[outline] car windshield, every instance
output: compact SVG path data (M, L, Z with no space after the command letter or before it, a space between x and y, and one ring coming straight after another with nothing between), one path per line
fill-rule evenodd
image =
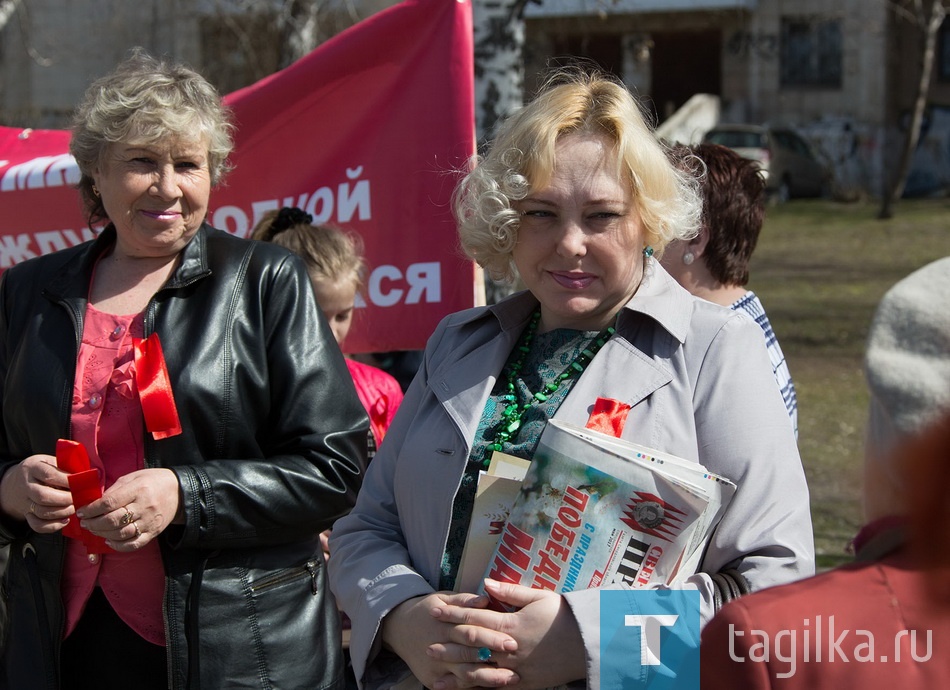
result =
M764 135L758 132L748 131L712 130L706 136L706 142L722 145L731 148L761 148L766 146Z

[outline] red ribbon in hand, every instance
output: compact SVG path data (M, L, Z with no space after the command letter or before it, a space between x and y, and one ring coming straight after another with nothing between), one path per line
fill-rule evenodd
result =
M598 397L585 427L618 438L622 433L631 405L614 399Z
M57 467L68 474L67 479L76 509L82 508L102 496L102 489L98 470L91 467L87 451L81 443L71 440L57 439L56 453ZM99 554L112 551L105 543L104 538L94 535L87 530L81 528L76 514L69 516L68 524L62 530L64 536L81 540L89 554Z
M158 333L153 333L146 339L133 339L135 369L135 379L145 420L147 430L152 433L153 439L158 440L181 434L182 430Z

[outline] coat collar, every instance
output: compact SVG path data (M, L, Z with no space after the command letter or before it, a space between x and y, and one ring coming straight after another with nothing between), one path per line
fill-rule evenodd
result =
M880 518L864 525L853 539L850 546L854 553L856 561L863 562L880 560L889 554L904 547L906 543L907 527L907 519L903 516L892 515Z
M481 411L498 375L538 302L530 292L522 291L486 308L469 310L450 327L470 332L466 342L472 346L458 355L444 358L431 376L430 386L448 413L459 427L464 438L473 438L480 416L471 414L474 409ZM653 259L637 292L624 308L618 321L618 335L625 343L610 343L596 356L599 365L625 372L626 376L599 378L592 385L598 387L598 394L635 404L671 380L672 374L668 367L630 345L641 314L650 318L680 343L686 342L694 298L684 289ZM580 395L569 395L557 415L583 415L583 409L591 402L579 382ZM489 328L487 320L495 320L498 328Z
M75 258L64 263L51 279L47 286L47 293L55 299L71 300L87 298L90 283L96 261L116 242L116 233L114 225L110 224L100 232L95 240L80 247L80 253ZM181 252L181 260L165 287L181 287L210 272L207 255L207 236L211 228L207 224L203 224Z
M692 301L696 299L688 291L681 287L655 259L651 258L645 265L644 277L637 291L623 308L618 319L618 331L622 333L625 322L632 318L627 312L634 312L650 317L682 344L686 340L692 314ZM515 329L520 333L538 302L529 292L523 291L487 308L488 312L495 315L503 332L508 332ZM477 311L462 322L471 322L485 315Z
M653 319L681 344L686 341L692 317L692 302L696 299L688 291L678 284L656 259L650 258L645 265L644 277L639 288L624 309L633 312L638 312ZM618 330L625 318L629 318L628 314L621 314Z

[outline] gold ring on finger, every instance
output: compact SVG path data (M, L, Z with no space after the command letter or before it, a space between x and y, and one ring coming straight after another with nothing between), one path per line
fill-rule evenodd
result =
M128 506L122 506L126 512L120 520L120 524L123 526L130 524L134 524L134 515Z
M133 520L130 524L135 528L136 533L135 538L139 538L142 534L136 522L136 521Z
M30 504L29 511L30 513L36 515L35 511L36 505L34 501L31 501Z

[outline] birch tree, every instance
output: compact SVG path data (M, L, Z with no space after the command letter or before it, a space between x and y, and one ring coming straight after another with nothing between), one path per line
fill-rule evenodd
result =
M899 17L914 23L923 38L918 56L919 76L916 95L906 136L895 172L883 195L879 218L886 219L893 216L895 206L902 196L915 152L919 141L922 123L929 93L939 30L950 8L950 0L896 0L890 4Z
M523 57L525 37L524 10L530 0L473 0L474 50L476 126L479 147L483 148L491 139L498 123L522 105L523 101L524 76Z
M523 104L524 75L523 56L525 39L524 10L530 0L473 0L474 77L476 133L479 151L483 151L492 139L497 125ZM513 292L510 285L492 279L486 275L485 282L486 300L488 304L495 303Z
M4 28L20 5L20 0L3 0L0 3L0 31Z

